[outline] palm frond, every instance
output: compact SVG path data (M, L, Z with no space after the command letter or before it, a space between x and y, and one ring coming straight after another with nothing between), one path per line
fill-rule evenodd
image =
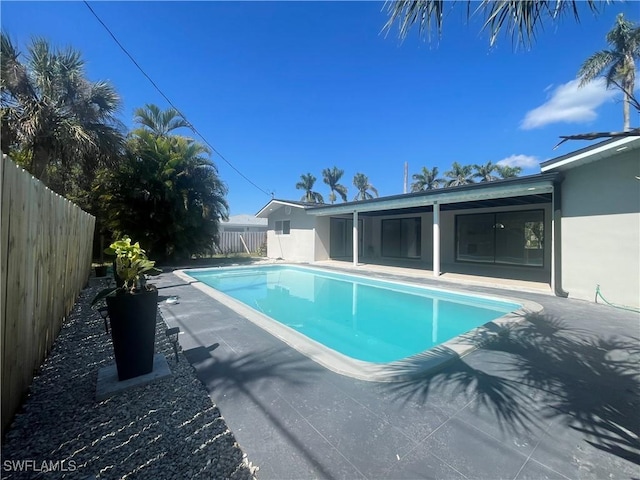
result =
M617 56L613 51L605 50L592 54L582 65L577 75L580 80L580 85L581 87L595 79L612 63Z
M145 107L136 109L134 113L134 121L142 126L147 128L156 135L162 136L166 136L172 131L182 127L190 127L189 123L183 118L177 110L173 108L169 108L165 110L161 110L157 105L151 104L146 104Z
M545 21L557 22L564 14L570 13L576 22L580 21L578 5L583 3L591 12L599 13L599 5L609 3L609 0L580 2L576 0L544 0L532 1L510 0L483 0L472 13L471 8L473 2L467 1L467 18L477 14L484 15L483 31L488 31L491 45L495 44L500 34L505 31L510 34L515 43L527 45L535 41L536 32L543 27ZM432 29L436 30L438 36L442 33L444 5L442 0L398 0L388 2L387 10L389 18L383 27L383 31L388 32L394 25L398 26L399 38L405 40L413 26L417 26L419 35L423 39L430 38Z
M605 138L624 138L634 136L640 137L640 128L635 128L628 130L624 131L598 132L594 132L582 134L569 135L563 136L559 136L562 140L557 144L553 147L555 149L567 141L572 140L593 140Z
M432 28L432 23L435 23L435 28L439 36L442 30L443 10L444 2L440 0L396 0L388 2L387 10L389 14L389 18L383 27L383 31L388 32L394 24L398 24L400 39L405 39L408 35L412 27L417 24L420 37L430 39Z

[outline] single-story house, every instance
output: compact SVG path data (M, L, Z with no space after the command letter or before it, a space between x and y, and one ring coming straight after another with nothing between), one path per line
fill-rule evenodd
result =
M597 285L610 302L635 307L640 306L640 137L627 137L610 140L543 162L540 174L330 205L273 199L255 215L268 220L267 257L296 262L313 262L332 259L349 261L355 265L366 263L423 268L436 276L450 272L546 283L556 295L594 301Z

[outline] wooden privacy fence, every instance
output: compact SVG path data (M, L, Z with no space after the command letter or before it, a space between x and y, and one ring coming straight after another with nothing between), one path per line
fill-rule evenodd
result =
M1 382L2 432L3 436L30 385L35 372L48 353L61 327L64 318L70 311L79 293L86 283L90 274L92 247L95 218L55 193L3 155L0 167L0 186L1 190L0 299Z
M267 238L266 232L222 232L217 246L221 253L247 253L244 245L243 244L243 240L250 253L257 253L266 244Z

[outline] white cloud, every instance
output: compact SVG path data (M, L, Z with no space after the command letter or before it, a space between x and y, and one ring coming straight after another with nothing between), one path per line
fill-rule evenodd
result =
M521 154L516 155L512 155L496 162L499 166L521 167L524 169L530 168L537 167L540 162L537 157Z
M584 123L594 120L597 116L595 109L620 93L617 89L606 89L604 79L598 79L579 88L579 79L574 79L553 89L548 87L544 90L549 92L549 96L546 102L534 109L527 112L519 128L526 130L538 128L553 123Z

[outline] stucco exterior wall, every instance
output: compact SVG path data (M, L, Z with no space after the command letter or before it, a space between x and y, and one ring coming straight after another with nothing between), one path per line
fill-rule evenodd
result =
M314 260L319 261L329 259L330 241L330 217L313 217L315 220L315 245Z
M315 226L316 217L306 214L303 209L296 208L292 208L288 215L286 208L280 208L268 217L267 247L267 258L281 258L285 260L296 262L314 262L316 237ZM286 234L276 235L275 228L276 221L283 221L290 220L290 234Z
M640 181L635 177L640 176L640 163L634 151L567 170L562 187L562 247L561 254L562 276L562 287L570 297L594 301L597 284L607 300L614 303L636 307L640 306Z

